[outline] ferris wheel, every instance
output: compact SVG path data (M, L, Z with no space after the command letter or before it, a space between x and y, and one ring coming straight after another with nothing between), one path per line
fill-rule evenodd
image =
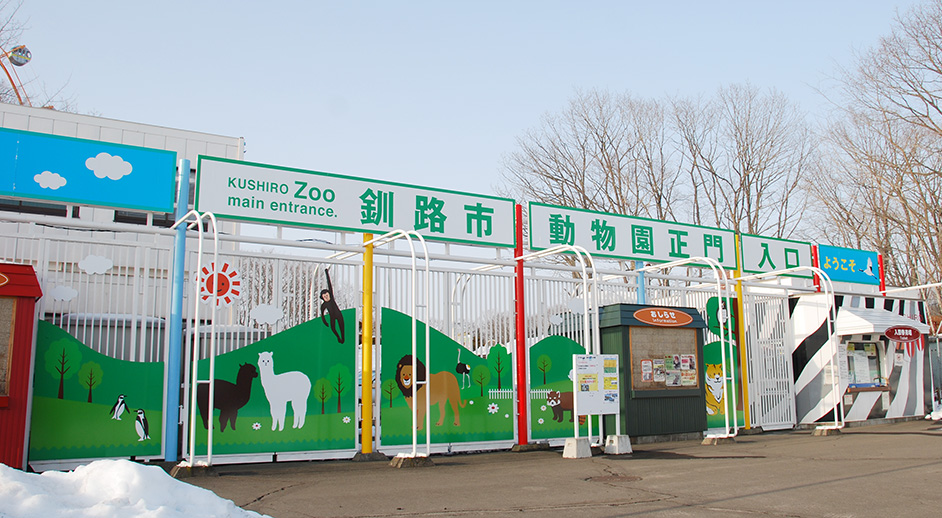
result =
M0 68L2 68L20 105L32 106L28 96L18 75L16 68L26 65L31 59L31 53L25 45L19 45L14 47L8 52L0 48ZM5 59L12 67L7 67L4 63Z

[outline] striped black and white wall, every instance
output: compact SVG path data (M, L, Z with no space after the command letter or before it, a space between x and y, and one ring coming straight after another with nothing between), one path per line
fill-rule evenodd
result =
M844 399L849 380L841 378L839 394L833 394L832 375L839 375L839 362L847 362L846 358L835 359L834 348L828 342L828 302L824 294L813 294L790 299L790 318L793 332L792 359L797 418L798 422L804 424L834 420L833 410L836 402L844 403L845 420L851 421L924 415L927 386L930 382L926 367L926 351L922 341L906 345L887 342L885 361L892 364L887 377L888 390L859 392ZM873 297L835 295L834 299L837 313L843 308L863 308L886 311L923 323L927 322L924 304L919 301ZM846 335L837 337L835 342L886 340L878 335Z

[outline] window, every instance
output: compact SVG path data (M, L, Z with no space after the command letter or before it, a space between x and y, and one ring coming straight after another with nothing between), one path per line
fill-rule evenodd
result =
M884 374L885 345L881 342L849 342L847 348L847 357L849 381L849 387L881 387L887 385L887 380Z
M140 225L147 225L148 216L147 212L126 211L122 210L115 210L114 217L114 222L119 223L128 223ZM153 213L151 222L152 226L168 228L174 224L175 220L173 214Z
M0 211L48 215L66 217L68 214L67 206L55 204L29 201L24 201L13 199L0 199Z
M175 222L175 217L174 213L152 213L133 211L121 210L115 210L114 217L114 222L119 223L127 223L141 225L148 225L148 215L152 214L151 219L151 225L157 227L170 228ZM195 169L190 169L189 198L188 209L194 208L195 192L195 177L196 173Z
M9 389L10 367L10 357L13 344L13 324L15 315L16 299L11 297L0 297L0 396L7 396Z

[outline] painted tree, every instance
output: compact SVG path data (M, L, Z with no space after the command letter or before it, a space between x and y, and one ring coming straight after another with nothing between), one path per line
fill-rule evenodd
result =
M510 371L511 359L505 347L501 345L497 345L492 347L488 354L487 359L489 365L496 375L497 385L498 390L502 390L502 382L506 372L509 378Z
M70 378L78 371L81 355L78 345L75 341L63 338L52 342L44 357L46 370L51 374L59 379L58 398L64 400L64 380Z
M537 359L537 369L542 373L543 377L543 385L547 384L546 383L546 376L547 372L551 369L552 365L552 361L550 357L545 354L541 354Z
M471 375L472 381L480 386L480 395L483 396L483 389L491 380L491 376L490 369L485 365L477 365L472 371Z
M326 414L325 407L325 402L333 396L333 388L330 382L327 378L319 378L315 384L312 391L316 399L321 402L322 415Z
M88 395L87 402L92 404L92 391L101 384L103 376L103 371L101 367L98 363L89 361L83 364L78 374L79 382L88 389Z
M327 379L330 381L332 388L337 397L337 413L341 413L342 394L350 389L352 385L352 376L348 367L340 364L335 365L329 370Z
M392 408L393 395L397 393L398 386L394 380L390 379L383 382L382 389L383 393L387 396L389 403L389 408Z

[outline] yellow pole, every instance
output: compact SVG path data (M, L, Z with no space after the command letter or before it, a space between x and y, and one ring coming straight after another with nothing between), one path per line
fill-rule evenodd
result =
M373 374L373 321L373 244L365 246L364 256L362 297L362 410L362 428L361 443L362 453L368 454L373 452L373 388L372 384ZM364 234L363 238L365 243L373 239L373 234Z
M749 396L747 370L747 363L745 322L745 311L742 282L737 280L736 287L738 317L737 322L737 330L739 338L740 364L740 371L742 375L740 386L744 404L744 426L747 431L751 429L750 401ZM741 243L740 239L736 239L737 267L741 262ZM743 273L737 269L736 276L740 277Z

